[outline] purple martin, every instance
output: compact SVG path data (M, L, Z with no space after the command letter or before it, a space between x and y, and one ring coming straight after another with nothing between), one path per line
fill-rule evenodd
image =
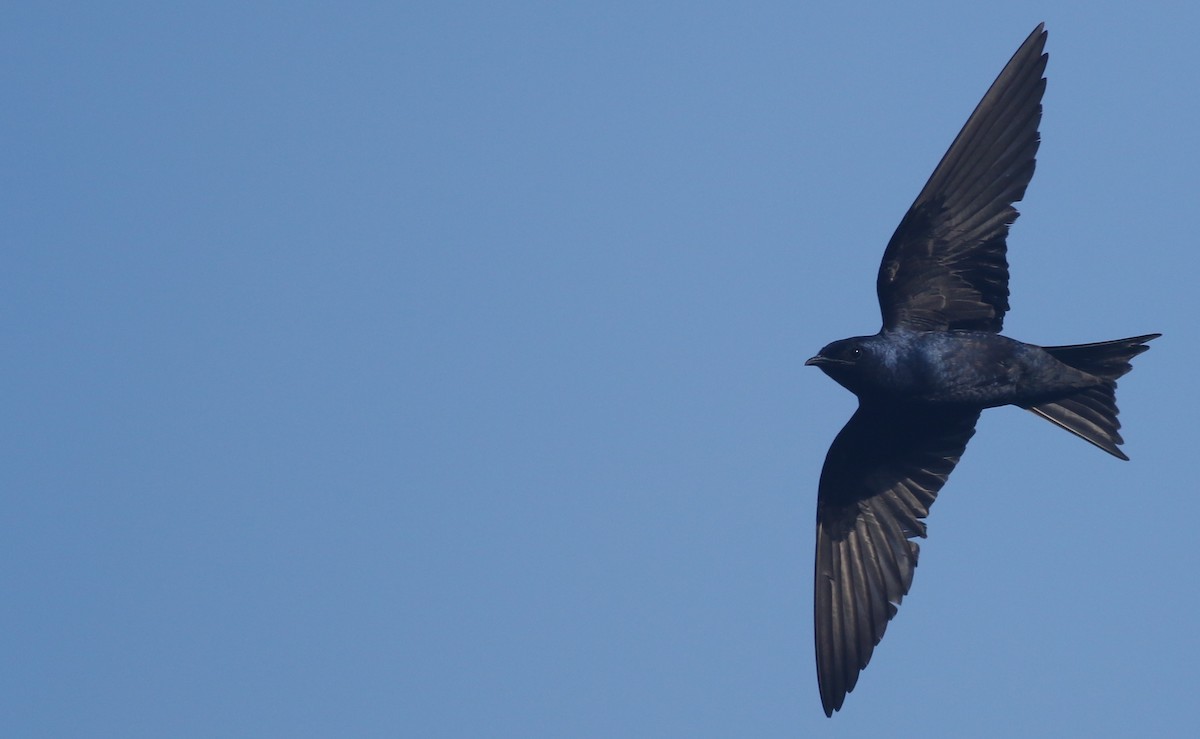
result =
M821 701L827 717L841 708L911 584L920 548L912 538L927 535L923 519L964 450L982 410L1007 404L1025 408L1123 460L1115 398L1116 380L1131 370L1130 362L1156 334L1082 345L1040 347L1000 336L1009 296L1005 239L1035 168L1046 62L1044 23L1029 35L986 93L899 224L886 248L876 281L883 326L877 334L833 341L808 361L858 397L859 407L831 444L820 476L817 509L814 612L816 660Z

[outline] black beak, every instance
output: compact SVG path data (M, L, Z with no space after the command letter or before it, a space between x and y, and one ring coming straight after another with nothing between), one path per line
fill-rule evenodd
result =
M819 354L809 359L805 362L805 366L813 366L848 365L853 365L854 362L846 360L827 357Z

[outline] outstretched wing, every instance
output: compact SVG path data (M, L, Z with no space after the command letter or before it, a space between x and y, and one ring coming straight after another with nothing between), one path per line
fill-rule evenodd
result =
M876 284L885 329L903 327L919 330L967 329L1000 332L1008 304L1008 267L1005 248L1008 229L1019 215L1012 203L1021 200L1034 172L1047 56L1043 52L1047 34L1040 24L1019 48L973 112L901 222L886 248Z
M842 707L846 693L852 690L911 583L919 549L910 537L925 536L924 518L973 433L979 410L932 410L917 407L861 404L829 449L820 479L817 516L814 616L818 680L824 710L828 716Z

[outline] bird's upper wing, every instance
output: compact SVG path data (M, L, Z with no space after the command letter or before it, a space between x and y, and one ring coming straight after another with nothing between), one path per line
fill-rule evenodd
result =
M911 537L926 535L922 520L973 434L979 410L930 410L862 403L829 449L820 480L817 517L814 618L818 679L823 706L827 716L840 709L846 694L852 689L911 583L919 549Z
M897 228L886 249L876 281L884 328L906 327L918 330L968 329L999 332L1008 306L1008 268L1005 245L1009 226L1019 216L1012 203L1021 200L1034 171L1047 55L1042 52L1047 34L1040 24L1017 50L969 118Z

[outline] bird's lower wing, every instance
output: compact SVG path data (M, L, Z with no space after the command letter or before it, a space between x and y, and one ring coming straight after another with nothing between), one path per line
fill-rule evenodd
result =
M862 404L833 442L822 470L818 497L814 615L818 679L823 707L828 716L842 707L846 693L852 690L911 583L919 549L911 537L925 537L924 518L972 435L980 411L970 410Z

